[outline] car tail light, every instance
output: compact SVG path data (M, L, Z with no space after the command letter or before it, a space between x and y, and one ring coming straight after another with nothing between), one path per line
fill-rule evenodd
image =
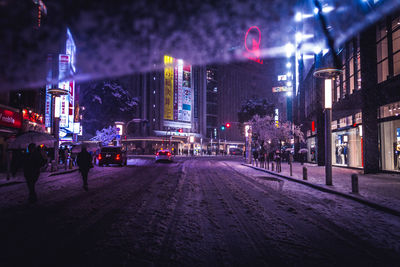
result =
M156 156L159 156L159 153L157 151Z
M168 151L167 156L171 156L171 153L169 152Z
M120 159L120 154L117 154L116 156L116 160L120 160L121 158Z
M102 159L102 155L100 153L98 156L98 160L101 160Z

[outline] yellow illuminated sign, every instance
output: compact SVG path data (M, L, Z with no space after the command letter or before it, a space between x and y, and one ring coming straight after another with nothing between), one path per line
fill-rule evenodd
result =
M164 58L165 69L164 70L164 119L169 120L173 120L173 81L174 77L173 58L169 56L165 55Z

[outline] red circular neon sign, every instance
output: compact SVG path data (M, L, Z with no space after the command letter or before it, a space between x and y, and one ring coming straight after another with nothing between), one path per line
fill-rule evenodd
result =
M260 29L256 26L251 26L247 31L245 37L245 47L248 52L253 53L259 50L259 48L261 40L261 33ZM256 40L253 38L252 39L252 49L250 50L247 45L247 40L249 32L253 29L254 29L258 31L258 41L254 41Z

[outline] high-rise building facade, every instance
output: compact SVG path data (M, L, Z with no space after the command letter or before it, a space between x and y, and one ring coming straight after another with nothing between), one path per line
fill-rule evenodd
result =
M336 52L341 65L341 74L335 78L332 95L333 102L332 115L332 165L339 166L364 169L365 173L381 171L400 171L400 94L398 90L400 83L400 13L395 11L377 23L367 28L349 40ZM317 56L313 66L304 75L299 87L300 91L297 97L297 102L301 103L300 98L304 98L303 105L296 111L305 132L308 151L307 160L321 165L325 164L325 158L323 100L324 81L314 79L312 74L319 67L333 66L332 55L329 53L323 56Z

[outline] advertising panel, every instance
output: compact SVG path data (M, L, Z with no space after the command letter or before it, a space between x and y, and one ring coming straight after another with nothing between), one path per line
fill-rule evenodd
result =
M173 89L174 70L173 65L173 58L168 56L164 56L164 62L165 66L164 71L164 119L169 120L173 120L173 111L174 107L173 96L174 98Z
M192 112L193 93L191 87L191 65L185 66L183 60L179 59L175 59L169 56L164 56L165 69L164 70L164 119L172 121L189 123L191 122ZM165 121L163 125L173 127ZM185 125L189 127L191 125Z
M74 114L74 110L75 90L75 81L71 80L73 81L69 81L69 92L68 99L69 97L68 110L68 130L73 133Z
M178 107L177 105L178 111L178 115L177 120L182 120L182 115L183 97L183 62L182 60L178 60L178 90L177 99Z
M70 56L70 65L71 69L75 74L76 70L75 63L76 57L75 59L76 51L76 46L73 38L71 33L69 29L67 27L67 31L66 50L66 54Z
M60 54L59 57L59 81L61 81L58 85L59 88L64 90L69 93L70 90L69 85L69 81L65 81L69 74L69 67L70 59L69 55ZM68 115L69 99L68 95L62 95L60 98L60 128L64 128L68 127Z
M51 127L51 96L48 92L49 89L51 89L51 85L49 84L47 85L46 86L46 94L45 111L45 126L47 127Z
M174 65L174 89L173 94L174 92L173 104L174 102L173 109L173 120L175 120L175 122L178 118L178 71L177 60L175 59L173 59Z
M22 117L20 113L5 109L1 108L0 109L0 125L2 126L14 128L21 128L22 124Z
M59 54L59 78L58 76L59 81L62 81L69 77L69 72L70 56L68 55L63 54Z
M183 92L182 97L183 95L182 104L182 116L180 120L183 121L187 122L191 122L191 116L192 100L191 79L190 74L191 76L191 67L189 66L184 66L183 69L183 85L182 83Z
M68 100L68 96L66 95L62 95L60 98L60 125L59 123L60 128L64 128L68 127L68 105L69 101Z
M77 87L76 85L75 92L74 109L75 109L74 114L74 122L78 122L80 121L80 117L79 114L80 116L79 109L80 109L79 102L79 93L80 89L79 84Z
M284 86L279 86L277 87L272 87L272 91L273 93L284 92L290 92L294 89L292 87Z
M51 115L52 117L51 110L52 112L51 105L51 96L48 92L49 89L51 89L51 85L53 77L53 67L52 69L53 58L51 54L49 54L47 60L47 75L46 79L48 83L46 86L46 90L45 109L45 126L47 127L51 127Z

